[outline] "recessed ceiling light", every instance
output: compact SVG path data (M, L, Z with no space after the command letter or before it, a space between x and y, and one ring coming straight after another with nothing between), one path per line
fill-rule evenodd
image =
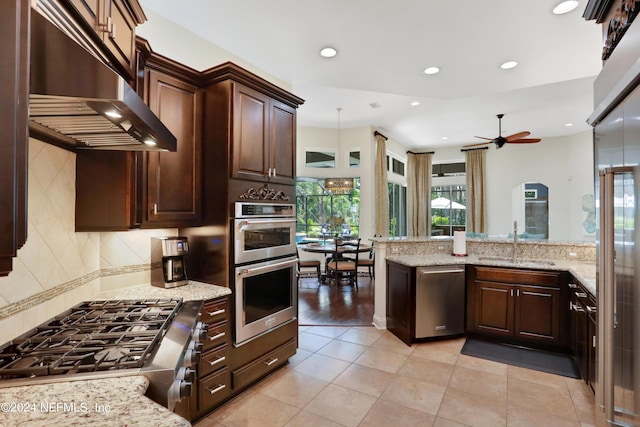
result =
M420 102L416 101L414 101L409 104L412 106L416 106L420 105Z
M431 67L427 67L424 71L425 74L430 75L437 74L440 70L440 68L435 66L429 66Z
M323 57L327 58L331 58L337 55L337 50L331 47L325 47L320 51L320 55Z
M565 127L569 127L573 126L573 123L568 123L564 124Z
M514 68L515 67L519 64L518 63L517 61L507 61L500 65L500 68L505 70Z
M568 1L564 1L555 6L553 10L553 14L558 15L565 14L572 11L578 7L579 3L577 0L570 0Z
M448 137L447 136L443 136L442 139L443 140L448 140Z

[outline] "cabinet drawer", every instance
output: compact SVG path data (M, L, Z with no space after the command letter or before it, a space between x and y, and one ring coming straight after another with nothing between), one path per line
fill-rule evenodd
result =
M203 377L220 368L226 367L229 357L229 348L227 344L222 344L222 345L204 353L198 365L198 373L199 377Z
M234 390L240 389L252 383L252 382L265 375L277 367L285 363L289 357L293 356L296 352L297 343L295 338L294 338L261 357L240 368L232 372L232 377Z
M228 319L229 309L228 310L227 298L221 298L223 299L218 299L205 303L202 309L201 321L207 324L211 324L219 322Z
M476 280L482 280L515 284L527 284L551 287L555 287L559 286L559 278L560 274L556 272L536 271L486 267L475 267L476 273Z
M212 408L226 398L231 394L231 378L229 370L227 368L223 368L208 376L199 381L198 392L198 407L199 411L205 411Z
M229 325L227 321L223 321L215 324L209 324L206 336L203 343L203 350L206 351L224 343L228 343L229 335Z

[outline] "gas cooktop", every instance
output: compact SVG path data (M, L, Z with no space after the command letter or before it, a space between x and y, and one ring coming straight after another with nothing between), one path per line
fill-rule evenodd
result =
M91 301L81 303L6 344L0 347L0 379L8 379L138 368L142 367L159 343L182 304L182 299L144 299L142 300L125 300Z

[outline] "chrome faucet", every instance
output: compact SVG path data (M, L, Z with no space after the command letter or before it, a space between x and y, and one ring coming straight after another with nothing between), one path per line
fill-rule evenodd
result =
M518 234L517 222L518 221L514 220L513 241L513 245L512 262L515 263L517 262L517 254Z

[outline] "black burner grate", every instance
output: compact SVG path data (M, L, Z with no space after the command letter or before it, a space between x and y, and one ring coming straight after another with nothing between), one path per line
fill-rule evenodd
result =
M159 343L182 303L182 299L145 299L141 300L116 300L83 302L8 343L0 348L0 378L4 379L120 369L141 368Z

